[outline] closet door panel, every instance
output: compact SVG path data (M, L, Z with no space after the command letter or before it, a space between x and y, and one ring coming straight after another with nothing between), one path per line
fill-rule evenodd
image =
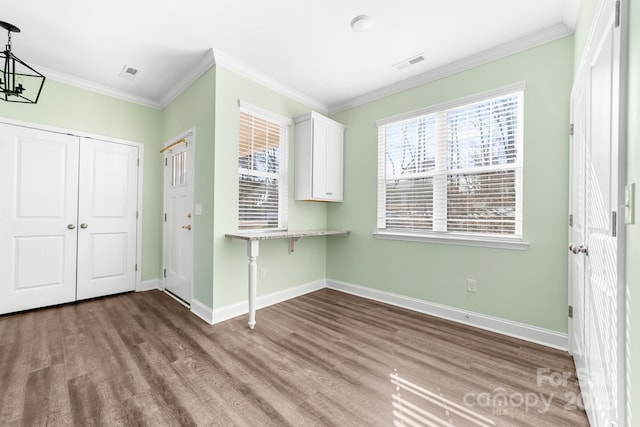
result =
M137 212L138 187L138 147L89 139L82 139L80 146L80 166L78 223L78 272L77 299L83 299L135 290Z
M75 300L76 270L78 178L78 153L79 141L77 137L4 124L0 124L0 198L0 307L0 314L68 302Z

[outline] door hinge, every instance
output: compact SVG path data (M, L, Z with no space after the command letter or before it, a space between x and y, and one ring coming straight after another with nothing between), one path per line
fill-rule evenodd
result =
M137 161L137 165L139 168L140 164L140 160L138 157Z
M621 1L619 0L616 1L615 10L615 28L619 28L620 26L621 16Z
M165 168L168 164L168 159L167 158L163 159L165 160L164 164L165 162Z
M136 219L139 219L139 213L140 212L136 211Z
M573 136L574 134L574 124L572 124L574 123L570 124L570 136Z
M612 220L611 218L612 224L612 237L617 237L617 213L618 212L614 211L612 213Z
M574 226L574 218L573 214L570 214L569 217L569 226L572 227Z
M166 268L164 268L163 271L163 277L166 278L167 276L166 272Z
M569 318L573 318L573 306L569 305L568 308L568 316Z
M168 221L167 220L167 215L168 214L164 213L164 222Z
M138 269L138 264L135 264L135 270L137 273Z

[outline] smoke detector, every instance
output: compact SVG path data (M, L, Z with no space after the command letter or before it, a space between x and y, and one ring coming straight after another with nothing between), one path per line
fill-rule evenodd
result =
M125 65L119 74L120 77L130 80L134 80L137 75L139 71L139 70L133 67L126 65Z

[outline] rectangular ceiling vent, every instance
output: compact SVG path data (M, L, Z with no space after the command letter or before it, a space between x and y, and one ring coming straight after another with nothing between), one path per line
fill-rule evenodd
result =
M139 71L138 69L125 65L119 74L119 76L125 78L129 80L133 80L136 76Z
M424 54L422 53L409 58L404 60L396 64L392 65L392 68L399 70L406 68L424 61L425 59Z

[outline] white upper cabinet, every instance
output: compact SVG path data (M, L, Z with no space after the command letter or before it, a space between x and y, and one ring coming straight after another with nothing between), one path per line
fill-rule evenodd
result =
M295 156L295 200L301 200L339 202L343 201L343 155L344 133L345 127L341 124L313 111L310 113L294 118L296 125Z

